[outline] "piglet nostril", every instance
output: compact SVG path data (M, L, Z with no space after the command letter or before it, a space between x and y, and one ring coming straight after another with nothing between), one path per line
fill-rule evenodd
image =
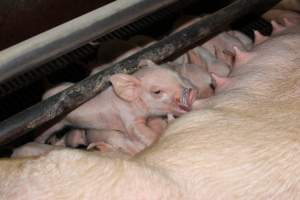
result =
M188 101L190 92L190 88L183 88L182 94L181 97L181 104L185 106L188 106Z
M212 90L215 90L216 88L215 84L211 83L209 84L211 85L209 85Z

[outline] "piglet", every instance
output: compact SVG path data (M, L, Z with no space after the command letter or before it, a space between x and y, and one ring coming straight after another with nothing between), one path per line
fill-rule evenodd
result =
M197 95L198 93L197 99L206 98L210 97L214 94L215 82L209 72L204 69L199 65L195 64L190 64L186 63L180 64L169 62L168 65L174 69L182 78L183 80L187 82L195 88L197 89Z
M55 132L67 125L92 131L92 133L87 132L86 135L92 134L94 139L96 132L101 140L100 146L103 147L103 138L111 143L116 140L118 145L123 139L125 146L118 147L123 151L133 155L147 147L159 138L159 134L146 125L147 118L153 116L159 117L171 114L175 116L179 116L189 111L197 95L197 91L187 84L183 82L176 72L166 68L158 66L149 60L142 60L139 65L144 67L133 75L123 74L114 74L110 79L112 86L70 113L61 121L52 127L36 139L39 142L43 143ZM64 84L45 93L44 99L70 86L70 84ZM111 135L115 139L106 138Z
M211 73L215 73L219 76L228 76L231 71L234 60L234 51L233 47L235 46L241 49L249 50L253 47L253 43L251 39L243 33L236 31L230 31L226 32L223 32L212 38L200 46L200 45L189 51L185 54L175 60L175 62L183 64L185 63L196 64L200 66L204 69ZM181 18L175 22L174 29L173 33L177 32L181 30L187 26L193 23L197 22L201 20L201 18L196 16L186 16L183 18Z
M56 147L51 145L36 143L38 142L31 142L29 143L28 143L15 149L14 150L11 156L12 158L23 157L31 157L45 155L51 151L55 149L63 149L60 147Z
M240 32L236 31L231 31L227 32L223 32L212 38L203 44L202 47L203 47L215 55L217 59L221 60L229 66L232 66L234 57L234 51L233 47L237 47L244 50L249 50L253 47L253 43L250 38L247 37L247 36Z
M190 64L194 64L198 66L204 71L217 74L220 76L226 76L230 73L231 67L221 60L220 60L212 53L206 49L200 46L198 46L177 58L173 62L180 65Z

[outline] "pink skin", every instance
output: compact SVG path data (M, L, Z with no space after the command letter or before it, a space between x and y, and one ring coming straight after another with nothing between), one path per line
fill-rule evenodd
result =
M107 131L101 130L101 131L94 129L95 130L88 129L90 130L78 129L73 129L65 134L62 138L58 140L55 135L51 136L51 137L48 141L49 144L57 146L66 147L70 147L75 148L81 146L79 145L86 146L88 150L95 148L102 152L113 151L126 151L129 155L131 152L135 152L138 147L142 149L143 147L139 144L134 143L126 138L126 136L120 132L112 130L105 130ZM167 126L167 121L157 117L153 117L148 119L146 125L159 135L157 137L161 135Z
M94 147L100 149L98 150L104 151L111 150L114 144L117 147L113 150L120 149L130 149L128 148L134 149L135 144L126 139L122 134L116 131L101 131L95 130L73 129L65 134L60 140L54 135L49 138L47 143L52 145L64 147L69 147L76 148L80 146L88 146L88 150ZM162 118L154 117L149 117L146 123L153 131L161 135L168 125L167 121ZM108 148L102 148L106 146ZM118 142L118 144L114 143Z
M55 146L64 147L69 147L76 148L81 145L87 147L87 150L96 149L102 151L100 152L122 151L130 155L138 149L142 149L143 147L140 143L135 143L130 140L123 134L119 131L111 130L102 130L90 129L86 130L82 129L73 129L65 134L61 139L57 139L55 135L51 136L48 140L48 143ZM34 156L39 152L43 153L42 152L42 147L39 147L37 150L33 149L29 149L26 147L26 151L29 156L31 151ZM17 156L19 157L23 155L19 153ZM151 129L156 132L157 129ZM45 149L46 154L47 153L47 149Z
M227 76L230 72L230 66L221 60L217 57L214 51L212 52L202 47L198 46L179 57L175 60L174 61L175 63L182 64L195 64L201 66L203 70L206 70L211 73L215 73L221 76ZM189 25L196 22L200 21L201 19L200 17L192 16L183 16L176 21L173 30L174 30L171 34L175 33L183 29Z
M153 117L152 118L148 118L147 123L148 126L157 133L161 135L167 127L168 123L166 119Z
M147 36L142 35L138 35L131 38L127 41L120 40L116 39L100 44L98 51L98 64L100 64L96 68L92 70L91 74L97 73L105 68L110 64L118 62L123 59L135 53L142 48L146 47L154 43L156 41L152 38ZM65 137L58 141L55 136L51 137L53 141L51 144L56 145L65 145L69 147L76 147L80 145L86 145L82 142L86 140L86 135L83 136L79 129L74 129L73 131L79 134L73 134L67 133ZM167 125L167 121L160 118L153 118L152 120L148 120L146 125L156 132L162 133L164 129L165 129ZM107 49L111 49L114 51L109 51L109 55ZM101 148L102 151L109 148ZM101 136L98 140L100 141ZM92 137L95 138L95 136Z
M81 197L88 199L96 199L100 196L104 199L126 199L131 196L135 199L240 199L256 200L273 199L300 199L299 169L300 149L299 133L300 127L300 80L299 58L300 36L293 33L285 35L277 35L254 47L249 54L252 58L243 64L236 66L228 78L228 84L214 96L210 98L205 110L195 111L183 116L172 124L158 143L141 154L129 160L104 157L88 152L64 150L51 152L46 156L33 159L1 159L0 164L0 191L2 199L77 199Z
M209 84L212 84L211 77L206 70L210 72L214 72L221 75L221 76L225 76L229 74L229 68L222 63L219 62L214 56L204 49L200 47L196 48L192 50L187 53L187 62L183 61L183 66L179 66L175 67L175 71L176 71L183 77L198 90L198 98L205 98L213 95L213 90ZM135 44L140 47L150 46L155 40L149 37L141 35L138 35L128 40L129 43L121 43L121 45ZM188 16L183 19L182 23L188 19L190 20L195 17ZM128 54L132 54L136 51L134 49ZM187 24L178 29L177 31L185 27ZM176 59L178 64L180 59ZM199 59L199 54L202 56ZM190 65L186 63L192 63Z
M253 47L253 41L248 36L243 33L238 31L230 30L231 31L227 31L227 33L238 40L240 41L237 41L238 43L241 42L243 47L247 50L251 50ZM235 40L234 38L233 40Z
M294 51L293 53L288 45L292 46L297 44L297 40L292 39L300 33L300 26L284 26L280 25L280 30L278 27L274 27L274 20L273 25L274 32L273 32L271 37L266 37L260 42L256 42L260 39L255 38L256 44L253 48L249 51L242 50L237 47L233 47L234 51L234 65L231 73L229 77L221 77L216 74L212 74L213 79L216 83L216 88L215 92L217 98L211 99L198 100L194 102L193 106L193 110L197 110L202 109L208 105L212 105L216 106L216 102L221 101L223 94L227 93L231 91L239 91L247 87L268 88L272 89L271 83L265 84L265 86L257 85L254 80L259 79L258 72L263 71L258 67L264 66L264 68L268 67L271 69L264 69L264 71L268 71L269 75L273 73L270 63L276 62L278 66L283 66L288 64L281 61L280 59L284 54L286 58L294 55ZM259 58L263 56L265 59L264 61ZM273 70L278 70L273 65ZM268 92L265 88L265 91L260 93ZM275 22L275 26L279 25ZM289 38L285 36L289 34ZM280 39L286 37L285 40ZM282 68L279 69L284 72ZM281 51L275 50L280 49ZM272 41L276 40L276 42ZM256 63L255 65L252 63Z
M55 149L61 149L61 148L50 145L42 144L35 142L31 142L15 149L14 150L12 155L11 156L12 158L23 157L28 157L45 155L51 151Z
M202 65L192 64L183 64L169 63L170 66L186 81L195 88L197 89L198 93L197 99L203 98L207 98L213 95L214 95L214 90L212 85L214 84L212 77L211 77L209 72L208 72L200 66Z
M131 156L135 155L138 152L145 148L144 144L139 142L134 141L131 139L127 139L129 138L125 134L120 131L112 130L106 130L89 129L86 133L86 140L88 144L87 150L94 149L94 148L103 152L120 151L125 153ZM157 134L156 138L158 138L159 134ZM155 133L154 130L153 133Z
M214 37L209 40L200 47L197 47L191 50L174 61L177 63L183 64L187 63L199 65L210 73L214 73L218 75L223 77L228 76L231 70L232 66L234 62L234 51L233 47L235 46L243 50L249 50L253 47L253 43L249 37L240 32L236 31L230 31L221 33ZM202 19L198 17L187 16L184 18L180 19L175 23L174 32L181 30L187 26Z
M275 21L271 21L273 28L272 37L277 36L284 35L286 34L296 32L294 33L299 33L299 27L293 28L297 25L296 24L287 22L287 18L284 17L289 16L294 17L295 21L300 16L299 14L288 11L280 11L279 14L282 14L276 17L282 17L282 18L285 22L286 25L282 25L278 23ZM237 46L233 46L233 50L234 54L233 58L234 62L233 63L233 67L231 75L239 74L240 73L245 71L245 68L241 68L240 66L242 66L252 60L253 60L254 57L258 56L256 52L254 51L248 51L244 50ZM230 88L233 83L231 77L220 77L218 74L212 73L213 78L216 83L216 88L215 92L218 93L221 91L225 90L229 87ZM258 46L262 44L270 38L268 37L263 35L257 31L254 31L255 36L254 41L255 46ZM202 103L198 103L201 101L197 101L193 106L194 110L197 106L198 108L202 107ZM275 14L278 14L276 10ZM273 12L270 14L274 14ZM288 15L283 15L286 14Z
M235 46L243 50L249 50L252 48L252 44L249 40L251 39L246 40L247 36L246 36L241 33L233 31L229 31L231 32L225 32L221 33L204 43L202 46L203 47L215 55L217 59L218 59L230 66L232 66L233 62L233 54L234 50L233 47Z
M217 57L204 48L199 46L191 50L179 57L174 61L175 63L183 65L186 64L194 64L199 66L201 69L210 73L215 73L221 76L227 76L230 72L230 66L225 63L222 61L216 58Z
M180 116L190 110L191 106L197 95L197 91L190 88L190 86L183 83L179 76L171 70L157 66L149 60L144 60L139 64L144 67L133 75L121 74L116 74L111 77L112 86L83 105L76 109L60 122L52 127L43 134L37 138L37 141L43 143L56 131L67 125L85 129L97 130L101 134L106 134L107 131L115 130L124 134L124 138L136 144L136 149L133 150L123 149L126 153L134 154L142 150L156 141L159 135L146 125L146 121L148 117L155 116L160 117L165 116L169 113L176 116ZM51 96L65 88L69 87L70 83L53 89L44 94L44 98Z
M255 36L254 41L254 45L256 46L261 44L268 40L270 38L277 36L289 34L298 34L300 31L300 29L298 25L300 24L300 15L297 13L289 11L277 10L271 10L263 16L267 19L271 20L271 22L273 29L272 35L273 36L269 37L263 35L258 31L254 30L254 34ZM248 51L237 46L233 46L234 55L233 58L233 68L237 68L236 67L248 62L250 60L256 55L255 51ZM274 20L274 18L280 21L278 22ZM237 70L232 70L235 71Z

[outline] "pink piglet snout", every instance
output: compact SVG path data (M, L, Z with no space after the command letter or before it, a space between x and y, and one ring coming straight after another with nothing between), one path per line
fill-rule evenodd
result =
M190 111L192 107L193 102L196 100L197 94L197 90L196 90L192 88L184 88L182 91L182 93L179 106L180 108L186 111Z

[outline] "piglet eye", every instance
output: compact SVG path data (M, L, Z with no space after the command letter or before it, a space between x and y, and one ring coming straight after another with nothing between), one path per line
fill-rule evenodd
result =
M163 91L158 89L153 90L151 92L153 97L158 98L159 98L163 95Z

